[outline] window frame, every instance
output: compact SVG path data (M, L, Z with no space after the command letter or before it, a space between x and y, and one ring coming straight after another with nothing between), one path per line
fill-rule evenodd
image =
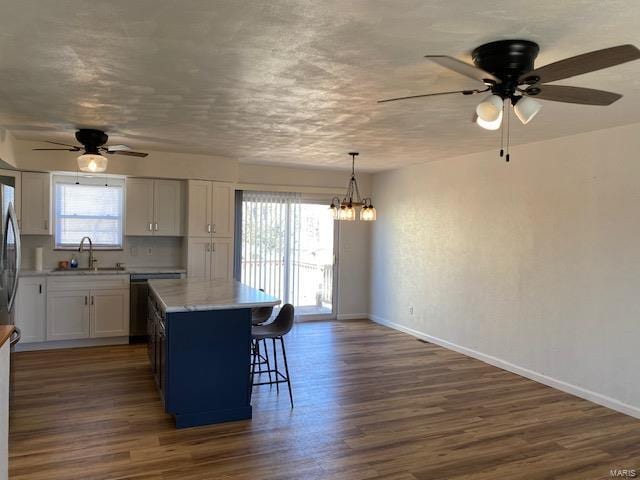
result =
M126 188L125 177L116 176L94 175L86 175L78 176L74 175L54 174L52 180L52 197L53 235L54 251L78 251L78 245L58 244L57 201L57 184L74 184L100 186L104 187L106 182L110 186L116 186L121 188L122 196L122 205L120 218L121 224L121 238L119 246L113 245L107 245L93 244L93 251L124 251L126 217Z

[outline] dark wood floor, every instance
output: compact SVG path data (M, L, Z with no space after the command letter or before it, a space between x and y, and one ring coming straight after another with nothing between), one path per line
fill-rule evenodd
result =
M609 468L638 468L640 464L640 421L555 390L456 353L366 321L300 323L287 339L294 382L295 410L290 410L287 392L261 387L254 397L254 420L175 431L171 419L163 413L149 370L145 349L142 345L21 353L15 354L16 396L11 412L10 471L12 479L253 479L376 479L399 480L430 479L609 479Z

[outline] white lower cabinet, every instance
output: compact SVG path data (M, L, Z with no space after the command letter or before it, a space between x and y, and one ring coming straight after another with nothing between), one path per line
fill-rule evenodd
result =
M78 279L60 279L50 276L47 297L46 322L47 326L46 339L50 341L108 337L129 336L129 298L128 277L121 276L99 280L91 280L82 282Z
M62 340L88 338L90 333L90 329L89 320L90 316L89 299L89 291L85 290L71 290L67 291L57 291L48 293L47 306L47 340Z
M19 279L19 283L17 297L15 307L15 324L21 331L21 338L20 342L21 344L45 341L46 335L46 311L47 307L46 298L46 277L23 277Z
M91 296L90 333L91 337L112 337L129 335L129 290L104 290L102 291L91 291Z

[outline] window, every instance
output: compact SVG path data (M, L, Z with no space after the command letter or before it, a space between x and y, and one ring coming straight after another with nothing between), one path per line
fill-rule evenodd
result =
M124 180L109 178L106 187L104 177L80 177L80 184L76 183L76 177L67 177L59 176L54 178L55 247L63 249L77 248L82 238L86 236L91 238L94 248L101 249L122 249L123 241L123 228Z

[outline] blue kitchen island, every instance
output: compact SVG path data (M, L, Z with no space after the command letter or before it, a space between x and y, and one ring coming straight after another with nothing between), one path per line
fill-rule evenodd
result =
M149 356L153 372L166 412L173 416L177 428L189 427L252 418L249 378L251 329L251 308L279 305L280 300L236 281L181 279L153 280L149 282L148 316Z

